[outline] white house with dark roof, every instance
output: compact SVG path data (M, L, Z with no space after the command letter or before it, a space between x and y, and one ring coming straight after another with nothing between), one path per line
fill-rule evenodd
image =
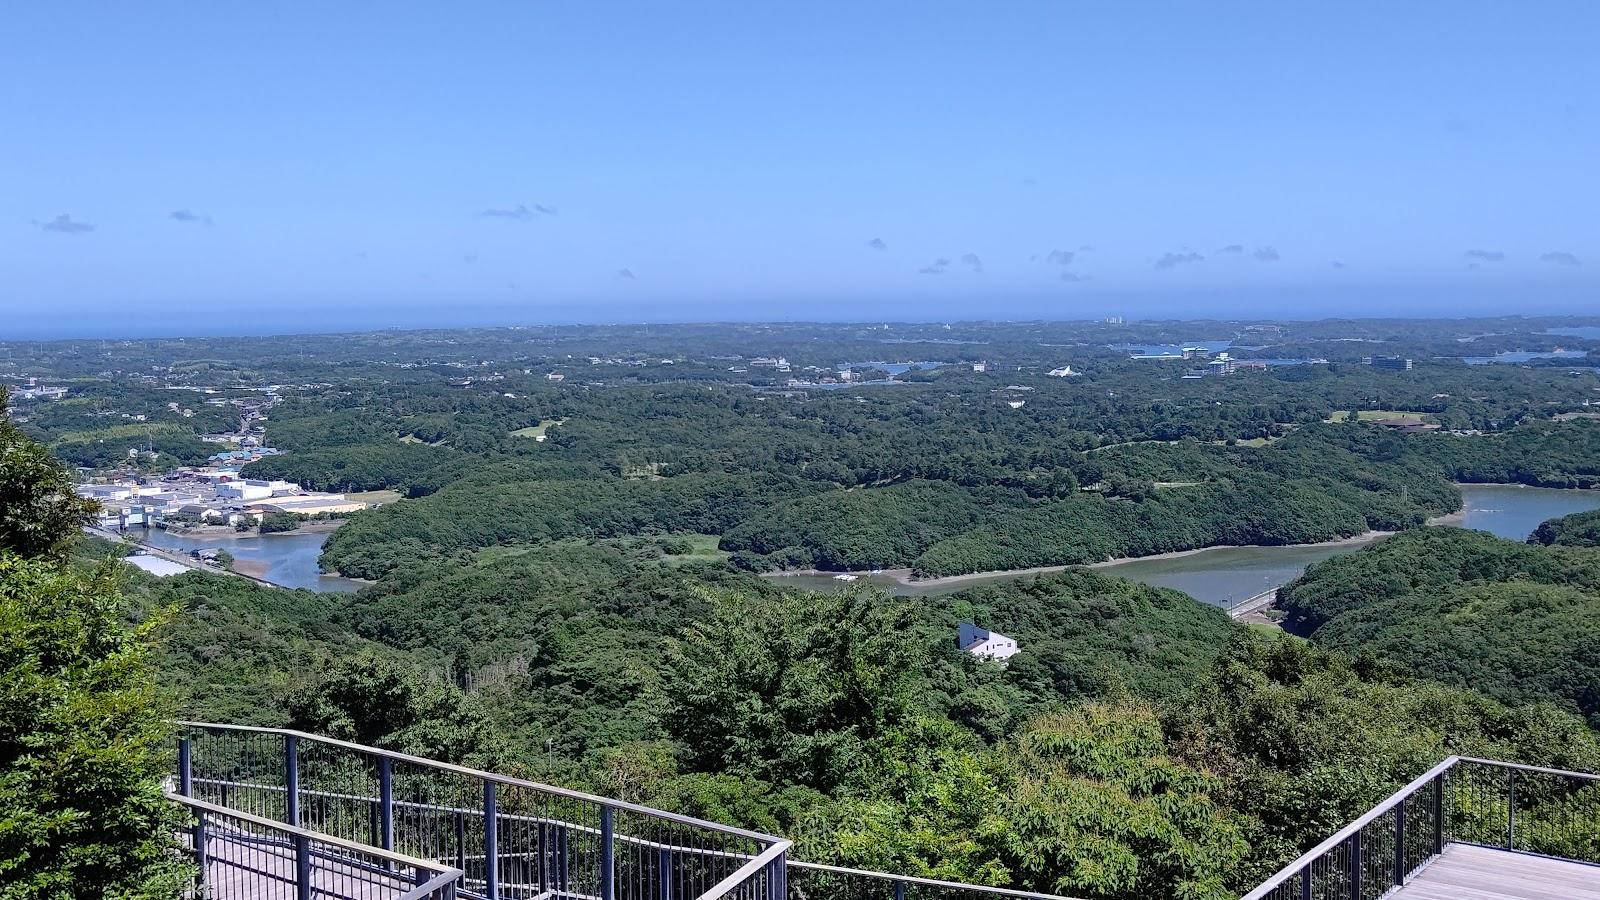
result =
M1008 636L979 627L972 623L964 622L959 625L958 643L961 649L976 656L1003 662L1021 651L1016 640Z

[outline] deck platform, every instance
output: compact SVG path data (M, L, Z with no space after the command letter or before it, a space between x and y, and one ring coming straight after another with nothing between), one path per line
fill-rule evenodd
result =
M1450 844L1440 856L1390 897L1394 900L1600 900L1600 866L1464 844Z

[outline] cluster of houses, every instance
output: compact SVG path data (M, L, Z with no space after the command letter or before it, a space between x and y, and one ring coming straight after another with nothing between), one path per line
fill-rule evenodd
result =
M177 521L236 526L258 524L268 513L284 513L306 517L347 514L367 508L367 503L351 499L344 494L308 491L289 481L241 478L236 467L211 466L197 469L182 469L157 479L124 479L106 483L87 483L76 486L78 495L97 502L99 507L93 523L108 530L124 530L131 527L159 527Z
M1233 358L1228 352L1219 352L1212 358L1204 348L1185 348L1185 358L1193 360L1205 360L1205 366L1188 369L1181 378L1191 380L1211 377L1231 375L1246 370L1264 371L1269 365L1261 360L1242 360Z
M9 386L9 394L12 399L18 401L53 401L65 398L69 391L68 387L43 385L35 378L30 377L22 384Z

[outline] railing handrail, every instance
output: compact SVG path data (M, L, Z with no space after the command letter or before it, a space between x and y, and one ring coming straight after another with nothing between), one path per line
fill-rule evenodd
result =
M1532 773L1559 776L1588 781L1600 781L1600 774L1588 773L1500 761L1491 759L1472 757L1456 757L1457 761L1477 764Z
M619 833L614 834L615 840L643 847L679 851L693 851L697 857L725 857L749 860L754 854L674 844ZM539 816L501 811L496 814L501 820L559 825L575 832L596 835L602 834L601 828L549 816ZM266 785L223 779L197 777L192 779L192 784L227 787L286 794L289 788L284 785ZM324 798L376 805L381 804L381 797L305 788L299 788L301 798ZM467 815L482 815L481 809L413 801L397 798L391 801L393 807L436 811Z
M162 792L168 800L189 808L256 825L264 829L305 838L314 842L389 861L436 874L434 880L443 879L443 884L464 877L464 871L433 860L416 857L328 834L186 796L174 790L167 789Z
M175 723L181 727L277 734L350 750L369 756L378 756L493 782L498 784L523 788L666 820L677 824L708 829L762 842L777 842L782 838L619 800L476 769L291 729L267 726L250 726L180 720Z
M1474 757L1451 755L1395 792L1368 811L1281 869L1265 882L1244 896L1240 900L1261 900L1279 887L1306 871L1311 864L1346 842L1384 814L1461 764L1478 765L1515 772L1555 776L1600 784L1600 774L1588 773Z
M1258 900L1297 875L1310 863L1346 841L1380 816L1456 765L1463 757L1451 755L1392 794L1370 810L1281 869L1269 879L1240 899L1242 900Z
M464 878L464 873L460 870L453 870L449 872L440 874L401 895L397 900L424 900L435 897L439 890L453 884L459 883Z
M719 900L786 855L793 843L785 839L778 839L776 843L768 847L761 853L753 857L749 861L694 900Z
M786 865L791 869L806 869L860 877L868 877L887 881L931 887L971 891L975 889L1002 896L1025 898L1029 900L1080 900L1060 895L1039 893L1015 889L962 883L864 870L816 863L803 862L790 859Z

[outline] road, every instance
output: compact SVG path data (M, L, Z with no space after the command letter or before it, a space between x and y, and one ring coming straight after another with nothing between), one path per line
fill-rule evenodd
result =
M257 577L204 563L187 554L152 546L141 541L132 533L121 533L93 526L84 526L84 532L117 543L131 542L139 548L140 552L185 566L195 570L247 579L263 586L277 588L281 586Z
M1239 621L1249 622L1270 623L1271 619L1266 616L1266 612L1273 607L1277 599L1278 589L1274 588L1251 597L1228 609L1230 617Z

